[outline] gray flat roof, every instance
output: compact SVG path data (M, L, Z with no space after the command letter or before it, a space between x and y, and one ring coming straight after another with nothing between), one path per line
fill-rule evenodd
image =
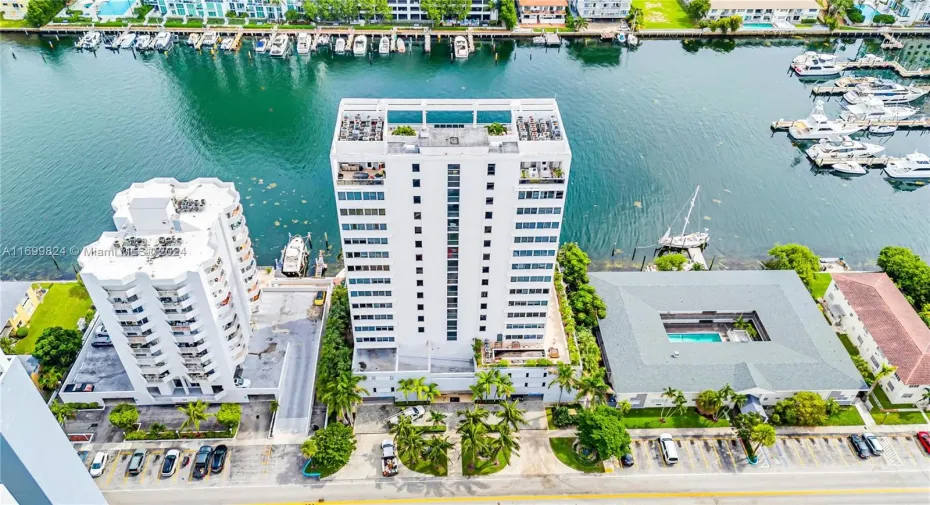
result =
M617 393L659 392L670 386L688 392L720 388L728 382L737 391L759 388L769 391L817 390L824 391L867 389L865 384L840 342L794 271L729 271L721 272L590 272L591 281L607 306L607 317L599 323L606 358L612 371L612 386ZM664 312L698 312L703 311L755 311L770 338L767 342L675 343L670 341L660 316Z
M0 319L1 317L0 326L1 328L14 313L16 307L23 299L32 282L22 282L6 281L0 283Z
M68 380L63 384L92 383L95 387L95 392L133 392L134 388L122 363L114 347L93 347L91 344L94 338L90 337L84 343L84 349L75 362Z

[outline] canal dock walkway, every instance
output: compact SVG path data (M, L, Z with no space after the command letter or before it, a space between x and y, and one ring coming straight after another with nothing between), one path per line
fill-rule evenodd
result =
M853 87L829 86L814 86L811 91L812 94L817 95L841 95L856 89ZM930 86L923 85L925 86L913 86L916 88L930 92Z
M930 69L923 69L911 70L907 69L902 65L896 61L858 61L838 62L835 64L845 70L862 69L875 69L892 70L902 77L911 78L930 78Z
M866 157L844 158L817 158L812 160L818 167L829 166L840 163L855 163L867 168L879 168L887 165L891 162L902 158L886 156L881 157Z
M926 118L895 120L859 120L849 121L848 123L854 124L863 128L867 128L871 126L894 126L900 129L930 129L930 117ZM778 131L783 130L788 130L797 120L779 120L773 122L771 126L772 130Z

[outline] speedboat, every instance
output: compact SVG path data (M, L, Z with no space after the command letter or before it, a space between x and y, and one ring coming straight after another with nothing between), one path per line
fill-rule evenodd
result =
M638 46L639 44L639 39L635 35L631 33L627 38L627 45L633 47Z
M831 54L821 54L813 52L807 52L793 60L792 68L798 76L826 76L837 75L842 72L842 68L836 64L836 57Z
M864 84L877 82L881 79L874 77L862 77L850 76L848 77L842 77L836 80L833 85L834 87L843 88L847 88L851 89L855 87L860 84Z
M221 43L221 50L225 51L229 51L233 50L233 46L235 41L235 37L228 37L224 39L223 39Z
M276 58L285 58L289 55L290 47L290 41L288 35L279 33L272 39L269 49L269 56Z
M379 43L379 48L378 50L379 54L386 55L390 54L391 49L390 48L390 38L386 36L381 36Z
M154 45L155 49L162 52L167 51L170 49L173 43L173 38L171 33L166 31L158 33L155 38L155 42Z
M367 51L367 37L364 35L358 35L353 39L353 44L352 51L355 56L364 56Z
M110 38L104 37L104 41L103 44L104 48L114 50L118 49L118 43L119 36L115 36Z
M788 132L791 137L798 140L814 140L852 134L863 129L863 127L850 122L839 120L832 120L828 119L824 112L822 100L818 100L809 116L806 118L795 121L789 128Z
M546 41L545 37L543 36L537 36L533 37L532 41L534 45L545 45Z
M297 41L297 47L296 49L298 54L309 54L311 50L311 44L312 40L310 34L306 32L302 32L298 34Z
M152 40L152 36L148 34L142 34L138 36L136 41L135 48L140 51L144 51L148 50Z
M396 41L396 45L395 49L397 53L404 54L406 51L406 45L403 39L403 38L398 37Z
M121 49L129 49L133 47L135 43L137 36L135 33L128 33L120 38L120 42L119 47Z
M457 59L467 59L469 54L468 45L466 38L462 36L456 36L453 43L454 51L454 57Z
M255 51L258 55L266 52L268 44L268 38L263 38L255 41Z
M807 155L814 160L825 158L848 158L869 157L874 156L883 151L886 147L880 145L861 142L852 139L848 136L823 139L806 151Z
M626 42L626 34L622 32L621 32L617 34L616 38L617 42L621 44L625 44Z
M304 239L301 236L297 235L290 238L288 243L282 254L282 272L285 276L292 277L298 277L302 275L306 266L306 262L308 253Z
M865 175L867 172L866 168L859 164L854 162L844 162L842 163L837 163L832 165L831 168L834 172L847 175Z
M191 33L188 38L187 40L187 44L188 46L192 46L196 45L200 38L200 35L197 33Z
M843 98L850 104L855 104L860 103L865 99L869 97L874 97L879 99L886 104L894 104L907 103L922 97L928 93L928 90L914 86L905 86L890 80L884 79L880 79L875 82L857 84L854 89L844 94Z
M839 114L841 118L848 121L857 120L898 120L905 119L917 113L918 109L914 107L906 106L887 106L879 99L875 97L862 98L859 103L846 105L847 110Z
M915 152L903 158L899 158L888 162L884 170L885 174L892 179L901 180L910 180L914 181L921 180L930 180L930 158L926 154Z
M887 135L895 133L897 130L897 126L893 125L873 125L868 128L868 133L875 135Z
M329 46L331 39L329 34L321 34L319 37L318 43L318 47Z
M335 54L344 54L346 51L346 44L347 42L345 38L340 37L336 39L334 50Z
M89 50L96 50L101 45L102 41L102 36L100 32L93 31L87 33L82 40L82 48Z
M209 31L204 33L202 38L201 47L211 48L215 47L218 39L218 34L215 32Z

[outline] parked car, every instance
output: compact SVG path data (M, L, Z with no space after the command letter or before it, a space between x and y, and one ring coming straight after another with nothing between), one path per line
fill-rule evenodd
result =
M165 455L161 471L161 477L166 478L171 477L176 472L179 462L181 454L179 450L175 449L169 449Z
M877 456L881 456L883 452L883 448L881 444L877 438L872 434L867 432L863 434L863 438L869 449L872 455Z
M676 443L669 433L661 433L658 439L659 446L661 450L661 453L667 465L675 465L679 460Z
M861 435L853 434L848 437L851 445L854 451L860 459L868 459L871 453L867 444Z
M324 305L326 297L326 291L318 291L315 297L314 302L315 306L320 306Z
M95 386L91 383L75 383L66 385L64 391L67 392L90 392L94 391Z
M249 379L239 378L234 378L234 385L239 388L248 388L251 386L251 382Z
M108 337L109 335L104 325L100 324L97 328L95 336L100 337Z
M622 466L625 467L630 467L634 466L634 459L632 454L630 453L625 453L620 460Z
M202 479L207 475L209 468L210 457L212 453L212 446L202 446L196 455L192 475L193 479Z
M147 449L137 449L132 455L127 468L127 475L136 475L142 472L145 462L147 455Z
M110 336L106 335L98 335L100 334L94 336L90 346L98 348L103 347L114 347Z
M90 468L90 475L96 478L103 474L105 468L108 461L108 453L104 451L98 451L95 455Z
M927 454L930 454L930 432L923 431L917 433L918 440L920 444L923 448Z
M388 423L391 425L398 424L400 416L405 416L410 417L412 421L420 418L424 416L426 411L424 407L420 406L413 406L405 409L400 413L389 418Z
M214 449L211 460L210 471L214 474L222 472L224 468L228 451L227 446L221 444Z

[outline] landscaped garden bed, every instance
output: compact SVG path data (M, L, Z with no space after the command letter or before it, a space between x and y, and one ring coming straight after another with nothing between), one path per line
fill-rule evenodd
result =
M562 463L571 468L586 473L603 473L604 469L603 465L596 456L596 453L589 451L587 455L584 454L584 448L579 445L576 438L568 437L564 438L550 438L549 442L554 454Z

